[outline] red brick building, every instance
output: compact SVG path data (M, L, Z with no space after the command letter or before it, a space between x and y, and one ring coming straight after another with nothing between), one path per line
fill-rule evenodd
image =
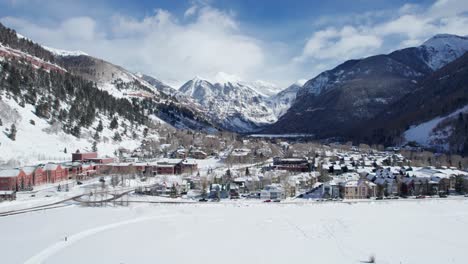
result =
M46 183L47 181L45 172L41 166L37 166L35 170L33 176L33 185L41 185Z
M44 165L43 169L44 169L46 177L48 183L53 183L64 180L68 179L68 170L64 169L61 165L52 163L47 163L49 164Z
M26 175L25 174L23 170L19 169L7 169L5 170L0 170L0 190L10 190L15 191L19 190L18 179L24 179Z
M72 153L72 161L81 161L81 162L90 160L91 159L97 159L98 157L98 156L97 152L88 152L80 153L78 149L76 152L77 153Z
M32 189L32 188L34 184L34 173L36 169L36 167L34 166L25 166L27 167L23 167L22 169L24 173L24 177L22 177L18 179L19 187L20 190L28 189Z

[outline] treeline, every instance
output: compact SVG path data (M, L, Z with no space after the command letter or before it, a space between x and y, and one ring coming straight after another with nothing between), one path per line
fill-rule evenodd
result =
M23 38L19 38L15 30L6 27L0 23L0 43L14 49L17 49L29 54L50 62L57 63L57 62L53 54L49 51L45 49L40 45L31 41L31 40Z

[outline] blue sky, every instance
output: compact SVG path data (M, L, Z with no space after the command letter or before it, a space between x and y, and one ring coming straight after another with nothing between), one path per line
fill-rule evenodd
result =
M299 79L309 79L324 70L331 68L348 59L359 58L406 47L419 45L428 38L437 33L468 34L468 0L437 0L405 1L361 0L347 1L341 0L313 1L298 0L294 1L266 0L253 1L247 0L191 0L187 1L161 0L154 1L62 0L0 0L0 21L35 41L51 47L69 50L81 50L91 55L103 58L132 70L147 73L175 85L197 76L212 79L221 71L246 80L262 80L285 86Z

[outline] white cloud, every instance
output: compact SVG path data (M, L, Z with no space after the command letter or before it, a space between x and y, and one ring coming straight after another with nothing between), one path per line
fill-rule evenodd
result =
M369 20L364 23L350 23L341 27L330 27L314 32L306 42L301 54L292 59L293 63L305 65L311 65L313 69L317 64L326 65L328 69L333 67L349 58L358 58L375 54L388 52L400 48L421 45L423 41L439 33L445 33L463 35L468 34L468 1L448 0L438 0L428 7L412 4L406 4L399 8L395 15L382 19ZM371 18L377 18L379 15L365 14ZM377 11L378 14L383 14L388 12Z
M319 17L311 26L316 29L304 41L303 46L293 43L259 39L254 30L245 30L245 26L232 11L213 8L207 0L193 0L191 6L178 17L167 10L157 9L147 16L139 18L124 15L69 17L52 25L53 19L47 20L48 25L40 24L34 20L27 20L14 17L4 17L0 19L3 23L14 28L23 35L48 46L62 49L79 50L123 66L133 71L140 71L165 80L185 81L197 75L213 78L219 71L241 76L247 80L265 79L285 87L299 78L312 78L321 71L332 68L347 59L363 57L386 52L399 48L418 45L436 33L468 34L468 1L446 0L439 0L428 6L413 4L406 4L394 10L381 10L346 16Z
M139 19L115 14L110 20L110 32L99 31L96 26L96 21L88 17L79 17L66 20L54 27L42 27L31 22L11 17L1 18L2 22L16 29L22 34L32 39L48 46L65 49L80 49L92 55L100 57L133 70L148 73L163 79L188 80L196 75L213 76L218 72L222 71L243 76L249 79L254 79L265 66L265 55L262 46L262 42L242 33L233 14L221 11L208 6L198 7L196 13L189 12L194 18L192 22L182 23L168 11L159 9L154 11L152 15Z
M364 54L368 54L382 45L382 41L379 37L368 34L351 26L346 26L339 30L333 28L329 28L325 30L315 32L312 37L308 40L300 57L295 58L296 61L303 61L309 59L333 59L340 58L344 60L351 58L362 56Z

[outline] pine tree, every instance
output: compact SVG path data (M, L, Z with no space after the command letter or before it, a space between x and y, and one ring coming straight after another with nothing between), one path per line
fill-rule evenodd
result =
M95 140L92 145L92 150L93 152L97 152L97 143Z
M99 141L100 138L99 133L97 130L93 136L93 138L95 141Z
M116 131L113 137L113 140L116 141L121 141L122 139L119 133Z
M74 135L74 136L79 138L81 133L81 129L79 125L77 125L73 127L71 131L71 134Z
M10 129L10 133L8 137L12 140L15 141L16 139L16 134L17 132L15 124L12 124Z
M3 124L1 117L0 120L0 126L4 125Z
M116 129L118 126L118 122L116 117L114 115L114 117L111 122L110 125L110 129Z
M97 132L102 132L103 131L103 127L102 120L100 120L96 129Z
M67 148L65 146L64 151L65 155L67 152Z
M144 128L143 133L143 137L146 138L148 134L148 128Z
M251 175L250 174L249 168L247 167L246 166L245 175L247 176Z

